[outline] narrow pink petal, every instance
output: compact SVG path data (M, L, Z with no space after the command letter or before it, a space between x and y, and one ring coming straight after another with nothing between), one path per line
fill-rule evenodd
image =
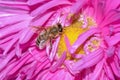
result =
M106 53L108 57L112 57L113 56L115 52L113 51L115 51L115 47L113 46L108 47L108 50L106 52Z
M109 11L109 14L104 15L106 16L104 20L103 19L102 23L99 24L101 28L102 27L103 27L111 23L112 23L116 22L120 20L120 12L117 10L113 10Z
M86 7L83 11L83 15L87 16L85 15L90 16L95 20L96 18L95 11L94 7L90 6Z
M22 44L27 43L32 37L34 33L35 32L31 32L33 31L28 28L24 29L24 30L20 32L19 37L20 35L19 43Z
M2 70L8 63L15 55L15 50L12 50L7 56L6 58L1 61L0 70Z
M36 4L39 4L38 8L39 6L40 8L40 6L49 2L51 1L49 0L36 0L38 1L34 0L29 0L26 2L30 5L34 5L32 7Z
M45 15L41 17L40 15L36 16L32 21L34 22L31 22L31 25L36 26L41 26L45 25L48 21L55 13L56 12L52 12L48 13ZM40 25L40 23L41 23L41 24Z
M23 66L25 62L29 59L30 59L31 55L28 54L26 55L20 59L20 60L15 63L17 65L7 74L12 74L16 72L16 71L22 67L22 64Z
M28 79L30 78L31 79L32 78L31 74L33 74L35 69L36 69L37 63L36 65L37 62L33 60L33 61L29 63L25 63L25 65L24 65L19 69L17 69L19 70L15 72L19 74L16 74L17 78L23 79L25 76L27 80ZM22 77L23 74L24 77ZM13 73L12 75L14 75ZM26 64L27 64L27 65L26 66ZM9 79L9 78L8 77L8 79Z
M50 67L51 65L49 62L49 60L46 60L40 64L36 69L33 75L33 77L37 75L40 76L41 74L41 71L46 68ZM39 74L40 72L40 75L37 74Z
M0 43L1 45L6 43L10 41L15 37L17 36L14 35L10 35L12 36L9 36L1 40Z
M115 9L119 6L120 2L119 0L111 1L112 0L107 0L106 5L106 9L105 10L106 14L108 14L110 10Z
M104 16L105 10L105 6L106 8L105 4L106 4L105 0L94 0L93 2L92 0L95 10L95 15L96 19L95 19L98 24L101 22Z
M49 56L50 60L50 61L54 61L53 60L56 54L59 42L60 38L59 36L56 40L57 41L53 44L52 49L52 50Z
M18 39L18 38L11 40L9 44L6 44L10 46L7 46L4 52L3 51L3 55L6 55L8 52L12 47Z
M56 63L50 68L50 71L53 72L57 70L57 68L63 64L66 58L66 52L63 52L62 57L61 55L60 59L58 59Z
M46 53L48 57L50 54L51 49L50 44L47 44L46 49Z
M42 76L42 79L41 78L39 79L44 80L47 79L48 80L52 77L53 77L54 74L52 74L49 72L48 72Z
M56 7L55 6L63 5L67 5L65 6L72 4L68 1L61 0L60 3L58 0L54 0L50 2L45 4L45 5L42 6L38 8L33 10L31 14L33 16L35 16L39 14L40 16L40 14L44 14L46 11L49 12L48 10L50 9L54 10L52 11L56 10L51 8L55 8L54 7L57 9L59 9L59 7ZM53 4L54 4L54 5L53 6ZM42 11L42 12L41 13L41 11Z
M26 14L22 15L14 14L3 13L5 14L1 14L0 17L0 24L1 22L0 27L5 27L9 25L9 26L12 25L13 25L21 21L23 21L28 20L29 22L29 19L33 18ZM15 19L18 18L20 19Z
M67 47L68 51L70 51L71 47L70 41L69 40L67 36L65 34L64 40L65 38L65 43Z
M74 80L74 75L73 77L70 73L66 72L65 75L66 73L65 80Z
M86 3L87 5L88 0L79 0L75 3L74 3L71 9L71 13L76 14L81 10L79 9L83 9L82 8Z
M14 13L19 13L17 14L24 13L28 13L29 12L29 8L27 4L24 2L19 2L5 1L0 1L0 8L1 6L0 10L5 12Z
M7 77L8 72L9 72L14 68L15 64L7 64L7 67L3 69L0 73L0 79L5 79L6 75Z
M80 71L84 69L92 66L98 63L103 57L103 53L101 52L104 52L100 49L98 49L98 50L92 53L87 55L78 61L73 65L73 71L78 71L79 70Z
M45 50L39 52L37 49L33 48L29 48L29 51L31 55L34 59L35 60L40 61L38 62L42 62L47 59L47 57L45 51Z
M118 48L118 54L117 54L120 61L120 48Z
M120 40L119 35L120 37L120 33L116 33L115 35L111 37L109 43L108 41L109 45L113 45L117 44Z
M114 30L116 32L114 33L119 32L120 32L120 26Z
M78 38L72 46L71 50L70 48L70 53L73 54L80 45L81 47L81 43L82 44L91 36L96 33L98 33L98 29L94 28L92 29L91 29L88 31L80 35L79 36Z
M117 65L115 60L110 63L111 67L115 75L120 78L120 66L118 64ZM118 62L117 63L118 63Z
M103 80L109 80L109 79L105 74Z
M24 64L27 64L26 66L25 65L20 69L18 70L20 71L16 71L20 73L15 76L18 76L18 79L24 72L24 77L25 75L26 79L31 79L32 78L32 74L33 74L35 69L37 66L36 62L37 63L36 61L32 61L29 65L29 62L28 65L27 63ZM13 73L13 75L14 75L14 74ZM22 78L21 77L21 79L22 79Z
M98 80L103 68L103 64L104 60L100 61L95 67L95 70L94 70L92 75L91 76L90 80Z
M25 9L29 9L27 5L28 4L23 2L19 2L15 1L17 2L7 1L0 1L1 6L4 6L2 5L6 6L14 8L14 7L16 8L20 8L23 9L21 8Z
M45 76L51 77L49 76L52 76L48 74L49 70L44 70L46 71L41 72L41 74L39 74L36 78L36 80L45 80L46 79Z
M8 27L4 28L0 30L1 32L0 38L1 38L12 33L14 33L26 28L27 26L28 28L29 22L27 21L23 21L25 22L21 22L14 25L12 25ZM23 26L23 24L24 24L24 25Z
M27 75L26 79L28 79L28 80L32 78L32 76L34 73L34 72L36 69L37 62L35 61L34 61L27 71L26 74Z
M19 43L16 47L16 54L19 59L21 57L22 49L21 51L20 46Z
M65 71L64 69L62 70L59 71L59 70L54 74L52 74L54 75L49 78L52 80L58 80L56 79L60 80L63 79L61 80L65 79L65 74L66 76Z
M120 71L120 62L117 55L114 56L114 61L118 70L119 73ZM119 76L119 78L120 78L120 77Z
M109 65L105 62L104 63L104 70L106 74L106 75L110 78L108 79L115 80L113 73Z
M64 63L65 66L70 73L74 75L78 72L79 74L79 71L73 71L72 66L70 62L71 61L67 61L67 59Z
M99 77L100 80L104 80L104 76L105 74L104 70L102 70L101 75Z

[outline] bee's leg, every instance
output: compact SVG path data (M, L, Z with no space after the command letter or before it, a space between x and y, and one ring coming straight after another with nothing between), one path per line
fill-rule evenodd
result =
M46 31L44 32L47 32L47 29L46 28L42 28Z
M50 49L52 49L52 38L50 38Z

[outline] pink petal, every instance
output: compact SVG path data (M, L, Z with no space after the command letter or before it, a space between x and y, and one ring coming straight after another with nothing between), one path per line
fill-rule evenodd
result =
M38 15L38 16L33 19L33 22L31 22L31 25L36 26L44 26L55 13L56 12L51 12L49 13L45 14L47 15L42 16L42 17ZM40 23L41 23L41 24L40 25Z
M26 2L30 5L34 5L32 7L36 4L40 4L39 5L38 7L39 7L44 4L50 2L50 0L36 0L38 1L34 0L28 0L28 2Z
M44 62L47 58L47 56L45 52L45 50L41 51L39 51L33 47L34 48L29 48L29 51L32 57L32 59L33 57L35 61L36 60L40 62Z
M64 40L65 38L65 43L68 50L69 52L71 48L71 46L70 42L67 36L65 34Z
M26 28L28 26L29 22L27 21L23 21L25 22L21 22L14 25L12 25L6 28L4 28L0 30L1 32L0 38L1 38L12 33L14 33ZM24 23L24 27L23 25Z
M50 68L50 71L53 72L57 70L57 68L63 64L66 58L66 52L63 52L62 57L61 55L60 59L58 59L56 63Z
M31 38L33 38L34 33L32 32L33 31L28 28L24 29L24 30L20 32L19 37L20 35L19 44L24 44L28 42Z
M112 57L114 55L115 47L113 46L108 47L108 50L106 52L106 53L108 57Z
M105 62L104 69L104 70L106 74L109 78L109 79L114 80L115 80L113 73L109 65Z
M70 73L66 72L65 75L66 73L65 80L74 80L74 78Z
M116 33L115 35L111 37L109 43L108 41L109 45L113 45L117 44L120 40L119 35L120 37L120 33Z
M64 69L60 69L58 70L54 73L49 72L45 71L47 72L43 74L45 75L41 76L43 77L38 79L39 80L69 80L67 79L72 80L74 80L74 77L68 72L66 72L68 71Z
M49 56L50 60L50 61L54 61L53 60L56 54L59 42L60 38L59 36L56 40L57 41L53 44L52 49L52 50Z
M4 49L4 52L1 54L6 55L7 54L9 50L13 47L16 42L17 42L18 38L14 39L13 39L8 42L10 43L0 45L1 48ZM8 47L8 45L9 45L9 46Z
M105 2L106 4L105 0L97 0L93 1L93 3L95 11L95 15L96 19L95 19L98 24L101 22L104 16L105 10Z
M117 61L114 57L114 60L110 62L111 67L115 75L120 78L120 67L118 63L119 62L115 62Z
M67 6L71 4L69 1L60 0L62 1L59 2L58 0L54 0L50 2L45 4L45 5L42 6L38 8L33 10L31 14L33 16L35 16L39 14L39 15L42 14L43 14L47 11L48 14L49 11L48 10L52 9L51 10L54 11L56 9L60 9L57 7L54 6L64 5ZM55 9L53 9L51 8L54 8L55 7ZM54 4L54 5L53 6L53 4ZM42 12L41 13L41 11L42 11ZM50 12L51 12L52 11L50 11Z
M100 73L102 72L103 64L104 60L100 61L95 67L95 69L92 75L91 76L90 80L95 80L99 79Z
M2 60L0 67L0 70L2 70L9 62L15 55L15 50L13 50L9 53L11 54L8 54L6 58Z
M98 33L98 29L95 28L91 29L90 30L86 32L81 35L80 34L78 38L72 46L71 50L70 48L70 53L73 54L80 45L81 47L81 43L82 44L91 36L96 33Z
M43 75L42 75L42 70L48 70L48 69L44 69L50 67L52 65L50 64L49 60L46 60L40 64L41 64L37 67L33 75L33 77L37 76L38 75L38 78L41 78ZM39 74L39 73L41 73ZM45 74L46 74L46 73ZM42 76L41 76L42 75ZM36 80L37 80L37 79ZM38 79L39 80L39 79Z
M17 14L24 13L28 13L29 12L29 8L27 4L23 2L19 2L5 1L0 1L0 8L1 6L0 10L5 12L14 13L19 13Z
M1 22L0 27L4 27L16 24L20 22L21 21L29 20L28 21L33 18L31 17L30 16L26 14L22 15L12 14L5 13L1 13L0 18L0 24ZM15 19L18 18L20 19Z
M79 12L81 10L79 9L83 9L82 8L86 3L87 5L88 0L79 0L75 3L74 3L71 9L71 13L75 14Z
M101 75L99 77L100 80L104 80L104 76L105 74L104 70L102 70Z
M108 14L110 10L115 9L119 6L120 2L119 0L116 0L111 2L111 0L107 0L106 5L106 9L105 10L106 14Z
M106 16L104 20L103 20L101 24L100 22L100 27L103 27L111 23L112 23L116 22L120 20L120 12L116 10L112 10L108 12L110 13L105 15Z
M84 69L92 66L96 64L102 59L103 55L102 51L103 52L101 49L98 49L98 50L92 53L87 55L78 61L73 65L73 71L78 71L79 70L80 71Z
M17 65L7 74L13 74L14 73L23 66L25 62L29 59L30 59L31 55L26 54L25 56L20 59L20 60L15 63Z

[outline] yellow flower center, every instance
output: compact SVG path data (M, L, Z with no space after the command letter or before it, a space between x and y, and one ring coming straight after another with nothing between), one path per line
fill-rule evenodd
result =
M73 59L68 50L67 49L64 38L66 34L66 36L67 36L69 40L71 45L73 45L73 44L77 39L79 35L85 32L89 29L90 26L95 26L95 23L92 19L92 18L87 17L86 20L87 24L85 28L81 27L84 25L84 20L80 20L73 23L69 26L64 28L63 35L62 33L61 37L58 48L58 53L57 51L58 55L58 56L62 56L60 55L65 51L67 51L67 59ZM82 46L78 48L76 52L77 54L82 53L84 54L83 46ZM95 40L94 43L96 43Z

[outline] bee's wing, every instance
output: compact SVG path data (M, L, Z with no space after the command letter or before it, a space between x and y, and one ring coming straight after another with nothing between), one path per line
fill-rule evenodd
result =
M31 29L33 32L39 34L41 31L46 30L45 27L33 26L32 25Z

